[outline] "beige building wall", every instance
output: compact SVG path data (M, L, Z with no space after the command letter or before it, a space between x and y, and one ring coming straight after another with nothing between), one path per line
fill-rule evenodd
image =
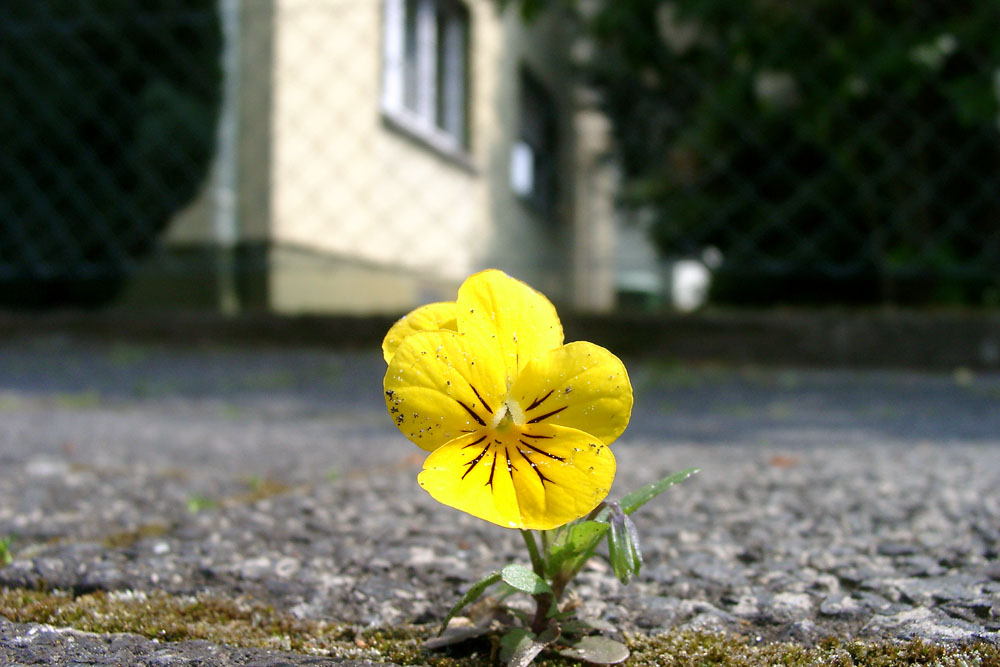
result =
M490 74L498 27L492 2L469 2L472 40L470 105L472 142L466 165L436 151L391 125L381 111L383 15L381 1L319 3L314 0L278 0L275 27L271 243L282 250L280 261L273 266L272 305L279 310L402 311L425 299L453 298L454 286L478 266L491 223L486 212L486 181L483 177L483 149L495 133L495 126L478 111L493 104L495 84ZM311 257L302 263L290 258L294 254Z
M270 237L270 172L272 100L272 72L274 29L274 8L272 2L262 1L249 4L240 3L242 8L238 15L238 58L235 89L237 97L236 129L238 134L236 152L236 223L237 241L261 243ZM184 247L217 243L218 233L213 221L217 213L219 191L218 155L198 196L174 218L165 233L164 239L169 246Z
M603 311L614 307L614 252L613 175L606 165L609 135L602 115L579 104L569 55L572 47L572 36L560 11L548 11L526 26L513 6L502 18L502 57L497 59L497 97L491 109L498 129L488 171L491 214L496 222L488 253L489 261L530 282L560 303L582 311ZM551 218L543 217L512 191L509 182L511 150L520 133L519 85L522 70L527 70L548 92L554 103L557 122L557 170L559 175L556 207Z
M494 130L486 158L489 195L489 212L494 224L484 260L532 284L558 302L566 303L572 292L569 267L571 250L571 210L567 207L570 179L561 179L558 190L558 200L552 217L545 218L513 192L510 182L511 155L514 144L519 138L521 121L520 106L521 70L526 69L542 85L556 103L556 117L560 123L557 140L558 154L554 159L565 159L572 152L572 139L564 125L572 110L560 103L567 79L557 55L562 39L556 22L547 17L527 26L522 22L516 7L511 7L500 19L497 32L499 56L489 63L496 86L493 97L484 109Z
M494 0L464 0L470 17L468 152L458 157L439 152L393 123L382 111L383 0L263 0L241 6L240 126L236 265L220 265L217 289L236 292L240 307L287 312L402 312L427 301L451 299L464 276L494 265L537 286L559 303L600 308L602 277L580 261L581 251L592 255L597 238L585 213L594 206L583 206L573 183L578 170L576 113L565 54L568 46L558 15L525 27L514 8L501 15ZM519 133L519 76L523 66L545 85L557 105L560 185L554 219L542 219L512 192L509 182L510 150ZM212 182L207 184L204 195L174 221L165 238L175 247L216 247Z

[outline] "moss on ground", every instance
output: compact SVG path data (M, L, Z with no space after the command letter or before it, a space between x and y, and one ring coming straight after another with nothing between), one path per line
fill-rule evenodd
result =
M97 633L133 633L162 641L205 640L216 643L345 658L389 661L404 665L415 664L452 667L490 664L495 645L488 640L454 647L451 654L427 652L420 644L434 633L435 626L404 626L380 629L360 629L348 625L301 619L258 602L206 596L181 596L158 592L97 592L73 596L66 592L0 588L0 615L18 623L39 623ZM981 641L964 644L936 644L920 641L899 642L828 639L813 647L790 643L755 643L738 636L680 631L627 638L632 655L625 665L643 666L688 667L711 665L734 667L828 665L832 667L870 666L895 667L900 665L985 666L1000 665L1000 647ZM540 658L537 665L578 665L562 658Z
M116 532L106 535L102 541L104 546L112 549L128 547L141 540L160 537L166 535L169 529L167 525L159 522L152 522L147 524L143 524L131 529Z

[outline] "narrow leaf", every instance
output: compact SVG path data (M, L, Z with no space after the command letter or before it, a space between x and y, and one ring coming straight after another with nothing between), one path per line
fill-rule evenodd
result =
M519 590L533 595L543 593L552 593L551 587L543 579L530 569L522 565L516 564L510 564L503 568L500 574L504 582L513 587Z
M647 485L625 496L620 502L621 508L626 514L630 514L650 500L665 491L672 486L699 472L699 468L690 468L665 477L657 481Z
M495 584L501 580L501 572L493 572L471 586L470 588L451 609L446 616L438 633L439 636L444 632L451 619L463 608L477 599L484 593L486 589Z

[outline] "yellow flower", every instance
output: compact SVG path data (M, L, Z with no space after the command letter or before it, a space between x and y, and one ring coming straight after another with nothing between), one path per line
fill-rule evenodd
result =
M541 293L497 270L488 270L469 277L459 289L457 302L421 306L395 324L384 338L383 351L388 367L384 380L385 403L398 428L413 442L430 453L417 480L437 501L502 526L525 529L552 529L587 514L605 498L615 475L615 459L608 446L625 430L632 409L632 389L623 363L606 349L588 342L563 343L563 331L554 307Z

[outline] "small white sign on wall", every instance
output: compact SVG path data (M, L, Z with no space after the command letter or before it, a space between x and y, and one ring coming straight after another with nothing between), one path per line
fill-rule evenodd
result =
M513 192L519 196L529 197L534 190L534 153L530 145L523 141L519 141L512 146L510 164L510 185Z

